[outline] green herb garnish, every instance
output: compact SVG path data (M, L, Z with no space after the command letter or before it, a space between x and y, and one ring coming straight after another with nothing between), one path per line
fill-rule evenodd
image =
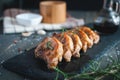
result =
M66 28L62 28L62 31L63 33L66 32Z
M46 44L46 47L49 49L53 50L52 44L49 40Z
M113 62L110 62L113 64L108 64L110 65L106 66L106 68L102 69L100 67L101 62L95 61L90 61L90 68L84 68L82 73L78 73L77 75L77 73L72 75L73 74L70 75L62 71L58 68L55 68L55 70L57 73L56 79L54 80L58 80L59 73L60 75L61 73L64 77L64 80L75 80L73 79L78 80L107 80L104 78L110 77L114 80L120 80L120 62L119 64L120 60L118 57L117 63L113 58L110 57L109 59Z

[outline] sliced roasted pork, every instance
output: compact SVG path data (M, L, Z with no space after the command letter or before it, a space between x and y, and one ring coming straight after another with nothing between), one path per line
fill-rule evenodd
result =
M35 56L44 60L45 61L46 61L48 68L52 69L56 67L59 64L57 63L62 61L62 58L64 58L66 62L70 62L72 56L76 57L80 57L80 53L79 53L82 48L83 52L86 52L89 47L90 49L93 45L93 43L97 44L99 42L100 38L100 36L95 32L88 27L83 26L85 27L80 27L70 30L68 30L68 31L56 34L52 34L54 35L52 37L48 37L46 38L39 44L35 50Z
M95 32L88 27L84 26L84 27L79 28L84 31L93 42L93 43L97 44L99 42L100 38L100 36Z
M74 51L73 49L72 55L75 57L80 57L80 51L82 47L82 43L78 35L73 32L70 30L65 33L67 34L72 38L74 46Z
M83 52L86 52L87 50L87 48L91 48L93 44L93 43L89 38L86 33L81 30L81 29L78 28L76 29L71 30L78 35L82 43L82 48Z
M64 33L55 34L54 32L53 36L57 38L63 45L63 49L64 51L63 56L66 61L66 62L70 62L71 61L72 53L74 49L73 41L72 40L70 36L63 32Z
M54 37L48 37L46 38L39 44L35 50L35 56L42 59L46 61L48 68L52 69L56 67L58 63L58 62L62 61L63 50L63 46L61 42Z

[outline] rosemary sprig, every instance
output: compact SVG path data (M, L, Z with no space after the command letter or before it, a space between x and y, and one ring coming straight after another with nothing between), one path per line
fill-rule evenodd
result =
M57 72L55 80L58 80L59 76L59 72Z
M66 28L62 28L62 33L66 32Z
M94 61L90 61L90 69L84 69L85 71L79 74L75 74L70 76L71 75L68 75L59 69L58 68L56 69L55 70L64 76L64 80L69 80L78 79L93 80L102 80L107 77L112 76L113 79L116 80L120 80L120 65L119 61L116 62L115 60L110 57L111 61L112 59L112 64L108 66L104 69L99 69L100 67L100 62Z
M51 44L52 44L49 40L46 44L46 47L49 49L53 50L53 48Z
M66 78L69 76L64 72L60 70L60 69L56 67L56 68L53 69L64 76L64 78ZM58 75L57 77L56 75L57 78L54 80L58 80Z
M71 80L77 78L85 79L90 80L101 80L110 75L111 75L117 79L115 80L120 80L120 77L118 75L114 75L120 72L120 63L119 65L115 65L107 68L101 71L102 70L98 70L86 73L77 74L73 76L67 78L66 80Z

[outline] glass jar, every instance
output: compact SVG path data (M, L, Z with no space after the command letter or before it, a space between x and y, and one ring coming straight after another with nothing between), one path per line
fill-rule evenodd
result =
M102 9L99 13L98 17L96 18L94 23L94 27L98 32L103 33L113 33L117 31L120 24L120 20L119 7L119 3L120 5L119 0L104 0L104 4Z

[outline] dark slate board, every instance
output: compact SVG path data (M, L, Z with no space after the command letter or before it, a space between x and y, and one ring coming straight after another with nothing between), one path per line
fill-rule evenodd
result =
M16 56L4 62L3 65L5 68L16 73L21 74L21 75L30 77L34 79L41 80L53 80L55 78L56 74L56 72L51 70L47 69L47 67L44 61L40 59L36 59L34 56L34 48L22 54ZM81 55L81 58L78 59L72 58L72 61L68 63L67 64L64 60L60 63L59 64L59 68L64 71L67 72L71 73L76 72L80 72L81 68L85 66L88 62L89 64L89 60L97 59L97 58L106 53L112 48L110 47L113 47L119 40L120 42L120 28L116 33L109 35L101 35L101 39L99 43L98 44L93 46L92 48L87 50L86 55ZM64 77L60 76L60 80L64 79L62 78ZM83 54L82 51L81 54Z

